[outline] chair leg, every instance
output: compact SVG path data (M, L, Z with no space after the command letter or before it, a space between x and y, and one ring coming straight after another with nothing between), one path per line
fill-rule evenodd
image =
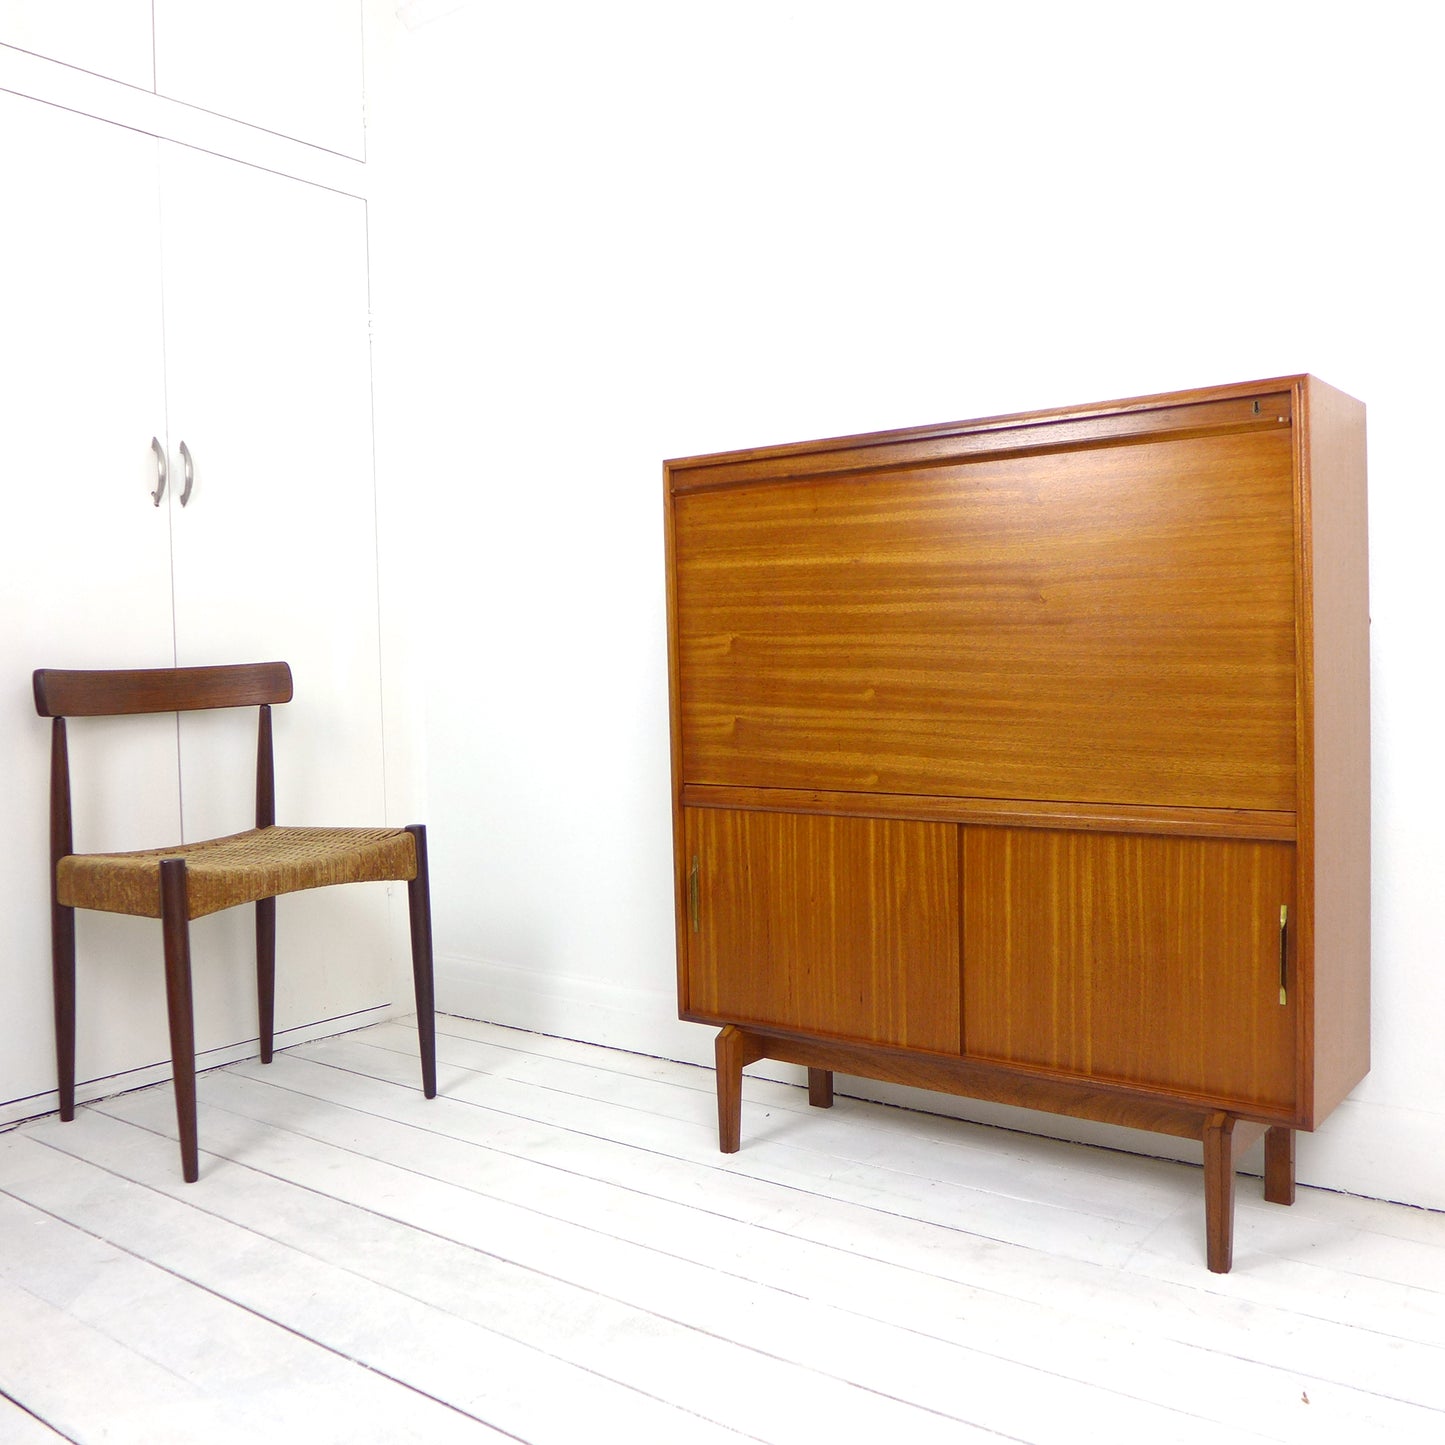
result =
M53 903L52 908L52 960L59 1105L62 1120L73 1120L75 1107L76 966L75 961L75 909Z
M160 883L168 1016L179 1135L184 1181L195 1182L198 1178L198 1158L194 1031L189 941L188 888L185 861L181 858L167 858L160 863Z
M275 935L276 899L272 897L258 900L255 907L259 1042L261 1063L268 1064L272 1061L274 1040L275 960Z
M409 825L406 829L414 838L417 869L415 877L408 882L410 929L418 1034L425 1098L433 1098L437 1094L433 957L426 836L425 825Z

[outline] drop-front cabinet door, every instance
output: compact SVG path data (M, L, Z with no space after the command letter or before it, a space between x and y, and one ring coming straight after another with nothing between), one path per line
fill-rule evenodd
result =
M1037 1066L1090 1078L1158 1087L1264 1109L1293 1109L1295 1092L1296 963L1280 910L1293 908L1295 863L1292 844L967 826L963 831L964 1024L965 1050L972 1057Z
M1297 804L1294 534L1291 429L1267 430L978 460L887 472L772 480L681 493L674 503L681 777L685 785L1293 812Z
M953 825L720 809L684 809L685 1013L704 1020L766 1026L881 1044L957 1054L959 1044L958 829Z

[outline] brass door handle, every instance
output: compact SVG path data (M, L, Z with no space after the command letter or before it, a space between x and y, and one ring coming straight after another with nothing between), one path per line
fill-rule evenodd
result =
M1280 914L1279 957L1279 1004L1284 1007L1287 1003L1287 943L1288 905L1281 905Z

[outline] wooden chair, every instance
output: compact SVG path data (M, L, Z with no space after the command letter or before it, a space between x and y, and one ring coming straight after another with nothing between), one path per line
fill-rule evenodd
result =
M183 1174L188 1183L198 1178L194 1036L189 941L189 920L245 903L255 903L260 1059L269 1064L273 1047L276 895L347 882L394 880L408 883L412 956L424 1095L436 1095L432 948L425 828L293 828L275 826L271 705L292 699L292 680L288 664L276 662L250 665L119 671L36 670L33 678L38 714L53 719L50 810L53 973L61 1118L73 1119L75 1102L75 908L160 918L162 925L168 1015ZM237 706L259 706L255 829L226 837L125 854L74 854L73 847L66 718L174 712Z

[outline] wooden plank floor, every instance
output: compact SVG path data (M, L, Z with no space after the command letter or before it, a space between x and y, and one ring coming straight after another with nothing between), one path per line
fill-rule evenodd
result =
M832 1111L809 1110L804 1089L747 1079L741 1154L718 1154L710 1071L449 1017L439 1021L440 1098L420 1098L413 1029L388 1023L201 1076L201 1182L181 1184L168 1084L83 1107L73 1124L40 1119L0 1135L0 1442L400 1441L655 1442L1024 1442L1445 1441L1445 1216L1305 1188L1291 1210L1268 1205L1241 1179L1233 1274L1218 1278L1204 1269L1200 1170L840 1098Z

